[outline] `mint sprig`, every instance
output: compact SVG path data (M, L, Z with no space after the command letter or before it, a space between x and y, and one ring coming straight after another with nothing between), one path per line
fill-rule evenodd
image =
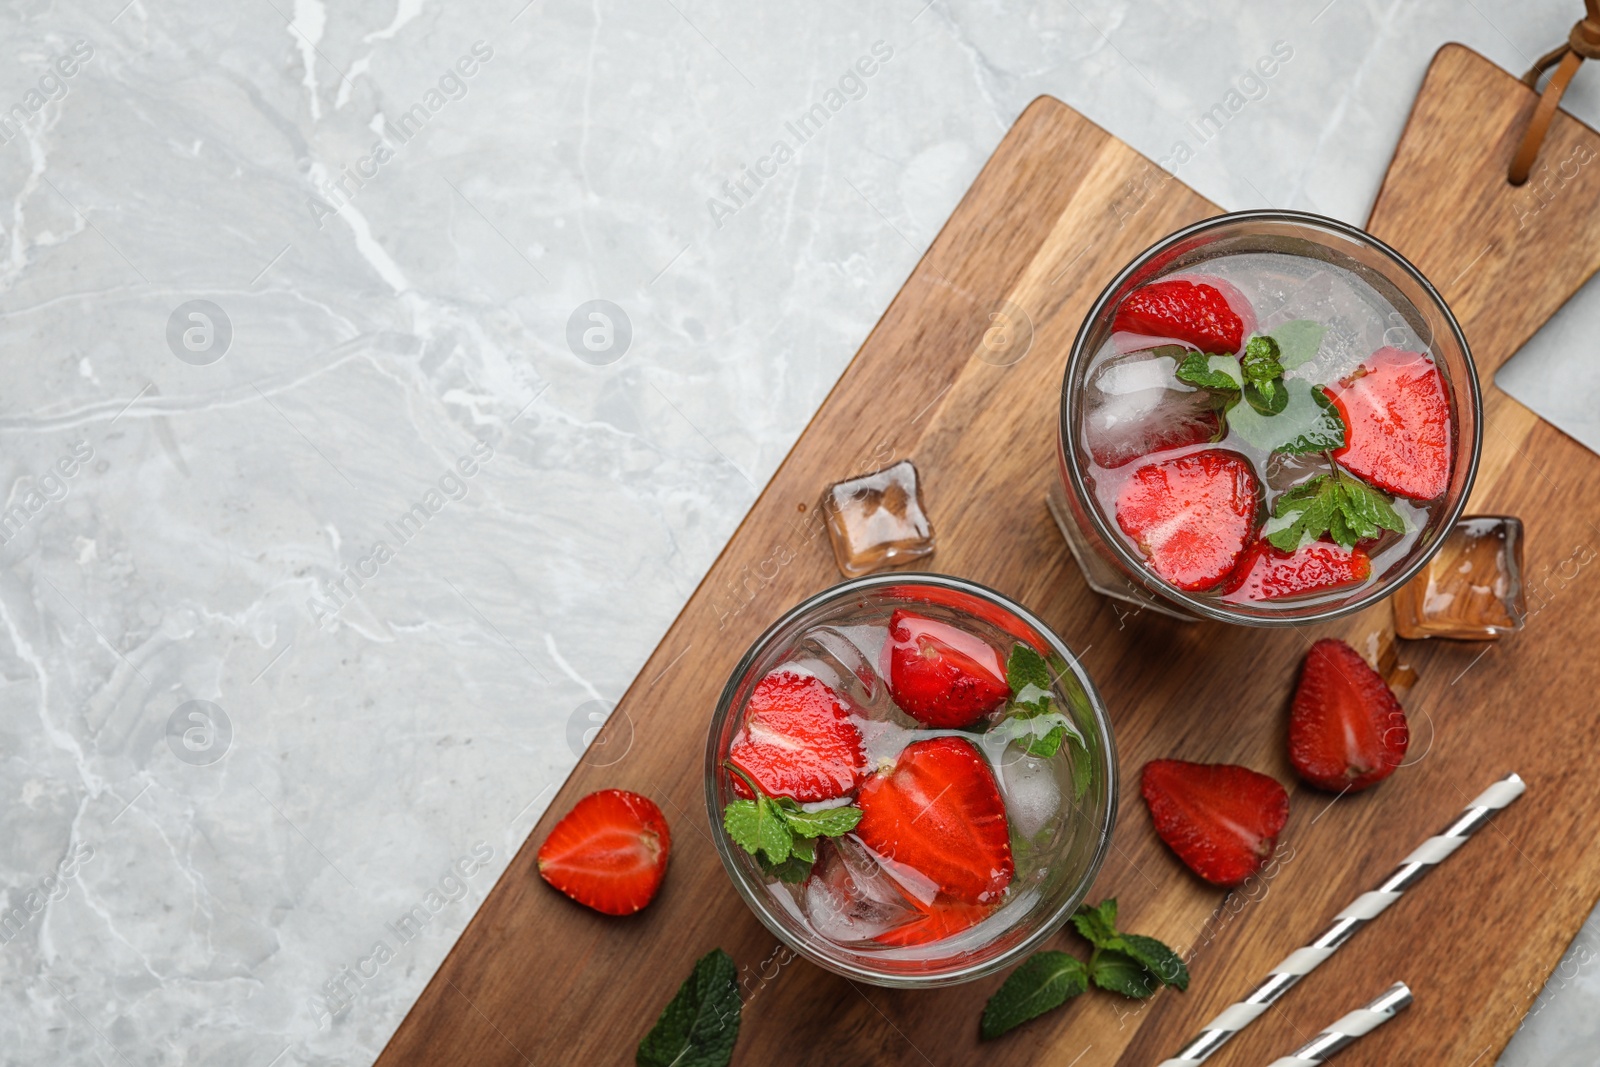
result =
M730 762L724 765L746 783L754 799L735 799L726 805L723 818L724 828L736 843L754 856L764 871L786 882L797 882L804 879L816 857L814 838L837 837L852 831L862 818L862 810L853 805L811 811L803 808L791 798L767 796L751 777Z
M1322 389L1302 379L1286 379L1274 383L1281 391L1282 405L1277 412L1263 412L1256 403L1234 407L1229 413L1229 427L1250 444L1265 452L1298 454L1335 449L1344 446L1346 439L1346 427L1337 409L1328 399Z
M1121 933L1116 929L1117 903L1113 897L1094 907L1082 906L1073 917L1074 926L1093 948L1087 964L1067 952L1053 950L1034 954L1008 978L986 1004L979 1028L983 1039L995 1038L1020 1024L1052 1010L1087 990L1090 984L1137 1000L1149 997L1164 984L1185 991L1190 981L1187 967L1176 952L1155 938Z
M1202 388L1227 391L1241 389L1245 379L1238 359L1230 355L1209 355L1196 351L1190 351L1178 366L1176 376L1179 380Z
M1265 539L1281 551L1292 552L1325 534L1347 549L1354 547L1357 542L1377 537L1382 529L1402 533L1408 529L1405 520L1394 508L1389 498L1365 483L1341 473L1336 468L1333 474L1323 474L1283 492L1274 502L1273 515L1262 528Z
M740 1027L741 1002L735 965L726 952L718 948L701 958L638 1047L636 1055L636 1067L728 1067Z

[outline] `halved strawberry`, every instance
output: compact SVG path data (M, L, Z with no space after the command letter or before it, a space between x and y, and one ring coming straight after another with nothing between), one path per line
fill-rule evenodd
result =
M1403 761L1410 740L1404 710L1384 680L1351 646L1337 639L1326 638L1316 642L1308 652L1293 703L1289 731L1289 755L1300 778L1320 788L1337 791L1363 789L1389 776Z
M1258 602L1337 589L1365 581L1371 574L1371 560L1361 548L1346 549L1336 544L1318 541L1305 544L1293 553L1282 552L1264 539L1251 546L1223 589L1225 600L1232 602Z
M886 652L888 659L888 688L896 704L915 719L932 727L963 728L1002 705L1010 694L1005 663L1000 653L986 642L954 626L898 609L891 617Z
M585 796L552 830L537 852L537 868L545 881L579 903L609 915L627 915L639 911L653 899L664 877L670 852L670 831L662 812L654 802L640 794L618 789L606 789Z
M1157 574L1182 590L1203 591L1218 585L1235 569L1255 528L1259 484L1250 462L1238 453L1210 448L1178 458L1148 464L1135 470L1118 495L1116 509L1117 524L1135 540Z
M1350 376L1325 390L1348 428L1347 445L1332 452L1335 460L1353 473L1394 494L1418 500L1430 500L1442 495L1449 486L1452 457L1452 432L1448 394L1441 373L1429 355L1385 347L1377 351Z
M971 927L995 911L994 905L977 905L937 899L932 905L919 906L920 917L885 932L872 939L881 944L902 947L921 945L944 939Z
M863 843L883 858L908 867L932 881L942 894L961 904L991 904L997 902L1015 874L1005 809L989 764L970 742L956 737L940 737L908 745L889 772L872 777L862 786L857 802L863 813L854 833Z
M778 669L758 682L747 704L744 721L730 746L728 760L751 778L768 796L786 796L803 803L837 798L853 791L858 785L865 765L861 736L838 696L819 678ZM731 785L736 794L749 799L749 788L735 774Z
M1243 344L1244 322L1217 285L1183 279L1169 279L1149 283L1131 292L1119 306L1113 322L1113 330L1174 339L1194 346L1203 352L1218 354L1238 353Z
M1177 760L1154 760L1143 766L1141 790L1158 835L1192 871L1210 883L1232 887L1260 869L1273 852L1288 815L1288 794L1273 778L1237 765L1203 764Z

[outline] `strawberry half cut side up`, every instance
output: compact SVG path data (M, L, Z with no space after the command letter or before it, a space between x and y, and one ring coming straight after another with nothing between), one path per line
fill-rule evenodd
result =
M1283 786L1270 777L1237 765L1195 763L1177 760L1155 760L1143 766L1141 790L1158 835L1189 868L1206 881L1221 886L1235 886L1259 870L1271 856L1288 815L1288 796Z
M941 737L909 744L888 773L870 777L862 787L857 802L863 813L854 833L862 843L882 857L909 868L933 882L942 895L958 904L997 904L1015 872L1004 805L988 763L970 742L956 737Z
M898 609L891 617L886 653L889 659L888 688L897 706L928 727L965 728L1004 703L1010 694L1005 663L1000 653L981 639L952 626Z
M1306 783L1331 791L1362 790L1386 778L1403 762L1409 743L1409 731L1403 708L1383 679L1351 646L1337 639L1321 639L1308 652L1293 702L1289 730L1289 755L1296 772Z
M1212 355L1237 353L1243 345L1244 322L1217 285L1180 279L1168 279L1149 283L1133 291L1120 303L1113 322L1113 330L1180 340Z
M1361 548L1346 549L1339 545L1320 541L1307 543L1292 553L1284 553L1263 539L1251 546L1224 588L1224 600L1235 603L1259 602L1334 590L1360 584L1371 575L1371 560Z
M607 915L621 916L635 913L651 902L660 886L667 868L671 842L667 822L657 804L640 794L618 789L606 789L585 796L552 830L537 852L538 871L545 881L575 901Z
M1260 485L1248 459L1229 450L1209 449L1174 459L1148 464L1136 469L1116 497L1116 519L1122 530L1133 538L1156 574L1185 591L1205 591L1218 585L1234 570L1255 530Z
M1348 428L1347 444L1331 453L1342 467L1388 492L1416 500L1431 500L1443 495L1449 485L1452 457L1452 432L1449 400L1443 377L1430 355L1384 347L1373 354L1355 373L1325 390Z
M728 760L770 796L786 796L803 803L834 799L856 790L865 767L861 735L849 718L844 702L822 681L814 677L780 669L760 679L747 704L744 721L730 746ZM751 800L750 789L735 774L730 781L734 793Z

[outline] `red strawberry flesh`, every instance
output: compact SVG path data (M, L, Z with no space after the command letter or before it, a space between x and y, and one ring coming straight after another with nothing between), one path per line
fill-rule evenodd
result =
M865 763L861 736L839 697L821 679L780 669L767 675L756 686L746 706L745 719L730 746L728 760L770 796L786 796L803 803L827 800L846 795L858 787ZM749 797L749 788L734 774L731 786L739 796Z
M608 915L629 915L643 908L653 899L664 877L670 851L670 833L664 815L653 801L637 793L609 788L585 796L553 829L538 850L537 865L542 879L577 902Z
M888 688L897 706L928 727L964 728L1004 703L1010 693L1004 661L999 652L983 640L951 625L899 610L891 616L886 653L889 659Z
M1448 393L1439 369L1428 355L1386 347L1374 353L1354 374L1326 390L1349 430L1346 446L1333 451L1334 459L1347 469L1390 493L1418 500L1431 500L1442 495L1449 486L1452 457L1452 432Z
M1235 569L1255 528L1259 484L1249 460L1235 452L1213 449L1145 465L1135 470L1120 491L1116 503L1116 518L1121 529L1134 539L1156 573L1181 590L1202 592L1218 585Z
M1250 547L1224 588L1224 599L1230 602L1259 602L1329 591L1359 584L1371 575L1371 560L1359 547L1350 549L1328 542L1311 542L1290 553L1284 553L1263 539Z
M1015 872L1004 805L988 763L970 742L952 736L915 742L903 750L890 772L872 777L862 786L857 802L863 813L854 834L878 855L909 868L935 883L940 893L958 904L992 904L999 901Z
M1310 784L1332 791L1361 790L1387 777L1403 762L1409 743L1409 732L1403 709L1383 679L1350 645L1336 639L1321 639L1314 644L1307 655L1293 703L1289 731L1289 757L1299 776Z
M957 902L936 901L922 909L919 917L880 934L874 939L877 943L899 947L906 947L925 944L945 939L975 925L994 911L994 906L966 904Z
M1169 279L1149 283L1133 291L1121 303L1113 321L1113 330L1179 340L1207 353L1226 354L1238 352L1243 344L1244 322L1216 285L1182 279Z
M1142 793L1158 835L1190 869L1206 881L1223 886L1234 886L1260 870L1272 853L1288 815L1288 795L1275 779L1236 765L1194 763L1176 760L1157 760L1146 764L1142 773Z

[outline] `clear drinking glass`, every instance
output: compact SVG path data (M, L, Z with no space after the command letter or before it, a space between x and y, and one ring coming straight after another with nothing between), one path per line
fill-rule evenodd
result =
M1440 295L1415 267L1387 245L1356 227L1309 213L1263 209L1216 216L1173 233L1139 255L1112 280L1092 306L1075 339L1063 378L1058 427L1059 491L1052 489L1050 507L1090 585L1102 593L1163 614L1260 626L1293 625L1351 614L1383 599L1416 574L1438 550L1464 508L1476 472L1481 440L1481 405L1478 380L1464 335ZM1371 575L1359 584L1315 595L1272 602L1229 602L1212 593L1185 592L1154 573L1095 492L1093 458L1085 441L1086 380L1113 334L1112 324L1122 300L1144 284L1179 275L1226 275L1226 265L1262 263L1285 279L1323 277L1347 305L1357 293L1372 306L1386 309L1386 328L1366 343L1426 353L1440 370L1449 400L1453 454L1447 490L1433 501L1408 510L1416 513L1415 529L1374 555ZM1284 282L1282 302L1309 304L1311 299ZM1356 341L1363 330L1353 326L1336 336ZM1256 308L1262 320L1287 311ZM1341 315L1330 295L1328 315Z
M1118 789L1115 750L1106 710L1087 673L1061 639L1024 608L984 586L948 576L900 572L858 578L833 587L792 608L756 640L737 665L722 694L708 732L704 782L711 833L724 866L741 896L771 932L798 954L831 971L872 984L913 988L968 982L1017 961L1058 930L1082 902L1104 858L1115 819ZM723 808L736 797L725 762L756 683L781 666L820 677L842 696L862 727L869 766L887 767L905 745L930 737L965 736L987 758L1005 804L1017 872L1000 905L978 924L932 943L900 946L859 939L846 944L821 934L808 917L805 883L790 886L765 873L754 857L730 839L723 825ZM1043 653L1053 678L1052 696L1084 740L1049 759L1081 761L1079 784L1063 766L1029 757L1019 746L976 731L926 728L889 704L879 665L890 616L898 609L953 625L1004 652L1020 641Z

